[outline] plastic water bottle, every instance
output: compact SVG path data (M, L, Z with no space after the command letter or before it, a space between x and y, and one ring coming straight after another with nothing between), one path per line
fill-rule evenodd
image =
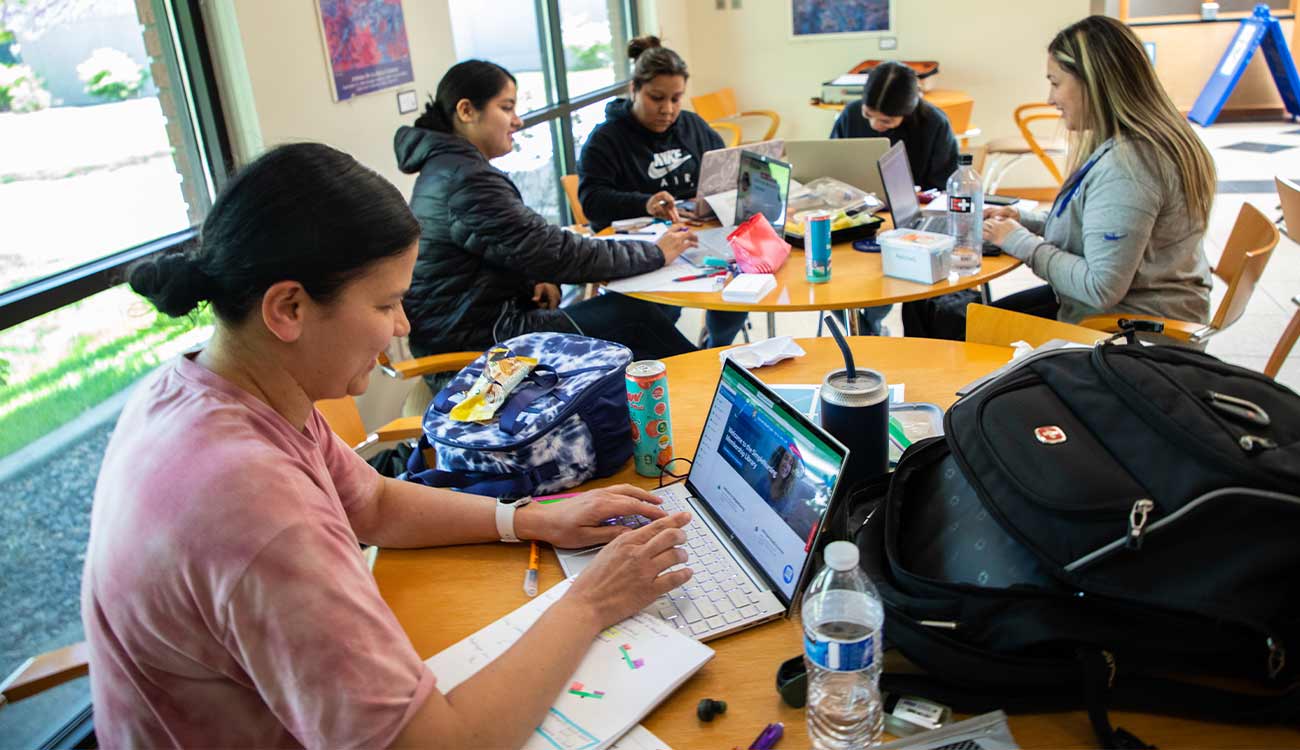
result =
M803 599L802 609L807 673L807 725L814 750L845 750L861 748L878 742L882 729L882 704L879 686L881 658L881 631L884 619L884 610L876 588L858 565L859 551L853 543L841 541L828 544L824 554L826 566L814 579Z
M949 232L955 239L951 268L957 275L972 275L981 270L983 239L982 232L983 210L982 180L972 166L972 155L962 153L959 157L959 167L948 179L946 187L948 206Z

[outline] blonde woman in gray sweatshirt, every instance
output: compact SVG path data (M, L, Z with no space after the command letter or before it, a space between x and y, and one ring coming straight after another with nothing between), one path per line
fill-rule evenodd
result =
M1049 285L1005 297L994 305L1073 323L1091 315L1125 313L1152 315L1205 324L1209 320L1211 275L1202 243L1217 180L1211 156L1160 85L1138 39L1125 24L1104 16L1090 16L1060 31L1048 47L1049 102L1057 107L1071 136L1070 173L1050 211L1022 211L1000 207L985 210L984 237L1023 262Z

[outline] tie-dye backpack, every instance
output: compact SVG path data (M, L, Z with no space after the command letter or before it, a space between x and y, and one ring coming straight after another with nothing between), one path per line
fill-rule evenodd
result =
M557 333L530 333L500 343L517 356L533 357L539 361L532 374L517 388L489 423L455 421L448 414L485 368L487 352L465 368L435 398L424 415L421 448L435 448L437 468L426 468L421 451L413 452L406 479L428 485L455 488L476 494L518 497L559 491L619 471L632 455L633 447L630 433L624 372L632 357L631 350L617 343L571 334Z

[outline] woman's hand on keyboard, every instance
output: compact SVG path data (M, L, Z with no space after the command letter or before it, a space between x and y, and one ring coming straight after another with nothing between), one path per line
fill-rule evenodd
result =
M645 526L622 533L599 552L590 564L573 583L566 597L575 597L591 612L602 628L620 621L642 610L661 595L687 582L692 576L692 569L685 567L665 573L668 568L688 562L687 550L678 546L686 543L686 534L681 528L691 521L691 513L680 512L659 519Z
M661 499L647 491L625 484L611 487L592 490L556 503L542 505L534 503L526 506L517 513L516 524L520 538L542 540L564 548L581 548L604 544L632 530L624 526L608 524L609 518L638 515L654 520L668 515L660 507Z

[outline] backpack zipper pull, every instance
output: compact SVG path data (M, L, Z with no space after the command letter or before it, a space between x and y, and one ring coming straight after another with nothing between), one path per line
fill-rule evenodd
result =
M1269 426L1271 422L1268 413L1257 404L1248 400L1221 393L1208 389L1203 395L1203 399L1207 402L1209 406L1231 418L1246 421L1259 426Z
M1142 537L1150 514L1155 506L1153 501L1149 499L1139 499L1133 505L1130 512L1128 534L1125 547L1138 551L1142 545Z
M1239 438L1238 442L1241 449L1248 453L1253 453L1264 450L1278 448L1277 442L1269 438L1255 435L1245 434Z

